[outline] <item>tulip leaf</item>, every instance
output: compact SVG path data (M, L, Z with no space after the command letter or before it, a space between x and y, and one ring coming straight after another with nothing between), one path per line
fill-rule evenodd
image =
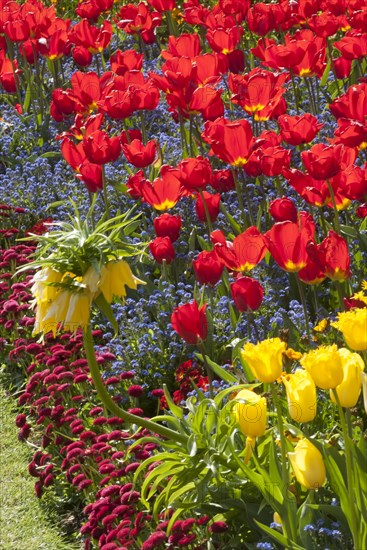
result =
M165 397L169 408L174 415L179 418L183 418L183 412L182 408L175 404L171 397L171 396L166 384L164 384L163 387Z
M353 227L345 225L341 225L340 227L341 231L342 234L348 237L355 238L359 237L358 236L358 230Z
M300 546L293 541L291 541L282 534L254 519L255 523L266 533L275 540L283 546L283 547L294 550L305 550L304 547Z
M325 86L328 80L328 76L330 71L331 65L331 60L329 60L326 66L320 82L320 86Z
M108 320L112 326L114 330L114 336L117 336L119 329L117 322L110 304L107 301L104 296L102 292L94 299L95 306L96 305L101 312Z
M221 378L223 380L229 383L238 383L238 379L222 367L210 359L211 358L206 357L206 361L215 374ZM198 353L194 354L197 356L200 361L203 361L203 355Z

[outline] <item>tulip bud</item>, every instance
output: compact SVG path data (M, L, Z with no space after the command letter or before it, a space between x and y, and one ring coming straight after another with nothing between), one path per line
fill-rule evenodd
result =
M293 452L288 454L290 460L297 480L299 483L308 489L318 489L324 484L326 477L326 471L322 455L318 449L307 439L302 439L297 444Z
M267 339L255 345L250 342L246 343L241 353L242 357L247 363L255 377L262 382L267 383L273 382L281 377L283 360L283 353L286 349L286 343L277 338Z
M232 297L237 308L240 312L253 311L257 310L260 306L263 298L263 289L258 281L249 277L240 277L235 282L230 285Z
M151 253L154 258L158 263L162 264L164 259L169 265L175 257L175 251L171 241L169 237L157 237L149 244L149 248Z
M355 406L358 400L361 391L362 379L361 375L364 368L364 364L363 360L359 354L351 352L345 348L341 348L337 351L341 358L343 371L343 381L334 389L336 390L341 407L350 408ZM334 394L330 389L330 395L331 399L335 404L336 400Z
M181 219L179 215L175 216L171 215L167 213L165 213L160 216L154 219L154 228L158 237L169 237L172 242L176 241L178 239L182 223Z
M204 202L205 200L206 205L209 215L211 221L214 222L217 218L219 213L220 207L220 194L211 194L203 190L203 196L198 196L196 201L195 208L198 219L202 222L206 222L206 215L205 211Z
M283 198L278 198L272 201L269 206L269 212L276 222L290 221L296 223L297 221L297 210L292 200L286 197L281 197Z
M243 434L244 434L250 438L254 438L263 435L266 429L267 419L267 406L265 398L248 389L242 390L236 395L234 409L237 421ZM239 402L240 400L244 402Z
M224 267L220 261L215 251L202 251L198 256L196 260L193 261L193 265L196 278L202 284L209 284L213 286L218 282L221 277Z
M208 332L208 322L205 314L206 304L204 304L200 309L195 299L193 302L177 307L172 314L171 318L172 328L189 344L196 344L201 340L205 340Z
M288 374L282 377L282 381L286 388L289 413L292 419L298 422L308 422L314 420L316 413L316 387L312 378L308 372L300 369L293 374Z
M336 345L321 346L304 355L300 361L303 367L309 372L317 386L322 389L332 389L337 387L343 381L343 369L341 359Z

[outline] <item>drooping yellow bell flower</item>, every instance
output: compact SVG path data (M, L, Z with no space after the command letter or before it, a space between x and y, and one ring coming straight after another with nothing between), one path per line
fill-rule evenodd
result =
M55 299L60 290L58 287L53 285L53 283L60 283L63 276L63 274L50 268L51 267L46 267L37 272L33 277L34 282L32 288L31 286L31 291L37 303L42 302L49 302Z
M262 382L267 383L273 382L281 376L283 360L283 353L287 347L286 343L278 338L274 338L272 339L267 339L256 344L246 343L241 353L242 356L250 368L255 377Z
M305 370L299 369L292 374L283 375L281 379L286 388L289 413L292 419L298 422L308 422L314 420L316 413L316 386L310 374Z
M338 320L331 325L342 332L347 345L353 350L358 351L362 351L367 350L367 308L358 308L345 312L338 313Z
M87 291L83 291L81 292L73 293L69 300L69 306L65 318L64 322L63 327L65 331L75 332L80 326L83 329L85 329L89 322L90 317L91 301L91 294Z
M350 408L355 406L358 400L361 390L362 382L362 378L361 374L364 369L364 363L359 354L352 352L345 348L340 348L338 352L341 359L343 370L343 380L335 389L337 393L341 406L346 408ZM335 403L336 402L335 397L332 391L330 391L331 400Z
M326 477L326 471L322 455L318 449L308 439L304 438L298 442L293 453L287 453L292 466L297 480L302 485L308 489L318 489L324 484Z
M243 434L251 438L255 438L263 435L266 429L267 419L267 406L265 398L248 389L243 389L235 397L234 411L236 416L237 421ZM243 402L238 402L239 400L243 400Z
M340 355L339 355L337 346L335 344L327 346L321 346L305 354L300 361L302 365L309 373L318 387L325 390L335 388L342 382L344 374Z
M123 260L109 261L101 270L101 277L99 287L107 302L111 303L114 296L122 298L126 296L126 292L125 288L126 286L132 289L136 289L138 284L143 284L143 282L134 276L128 263Z
M51 331L55 336L58 326L64 322L68 310L70 298L72 295L68 290L63 290L57 294L57 295L53 301L45 302L44 301L37 304L36 320L34 328L34 334L42 332L44 335Z

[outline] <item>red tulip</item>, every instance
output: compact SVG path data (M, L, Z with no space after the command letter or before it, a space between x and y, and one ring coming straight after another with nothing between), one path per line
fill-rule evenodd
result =
M223 169L219 170L213 170L212 174L212 178L211 185L215 190L221 193L229 191L235 188L235 184L232 172L228 169Z
M196 158L186 158L180 161L177 167L179 174L178 176L183 186L189 191L202 188L211 183L212 175L212 171L209 159L199 156Z
M173 207L178 202L182 195L182 191L181 182L169 171L165 171L163 174L161 170L162 176L154 180L153 183L147 182L142 185L141 190L144 201L148 203L157 210L167 210Z
M165 213L160 216L154 219L154 228L158 237L169 237L172 242L176 241L178 239L182 223L181 219L179 215L176 216Z
M293 201L286 197L281 197L283 198L278 198L272 201L269 206L269 212L273 218L276 222L291 221L295 224L297 221L298 213Z
M204 202L201 195L198 195L195 205L195 209L199 220L203 222L207 221L204 203L205 202L209 215L210 220L213 222L217 219L220 209L220 201L221 199L220 194L211 194L203 190L203 194Z
M231 289L231 295L238 310L242 312L257 310L261 305L263 297L263 289L257 280L247 277L240 277L235 282L230 285Z
M301 152L302 160L308 173L316 180L326 180L331 178L337 174L342 170L344 170L353 163L356 157L356 152L354 149L346 147L342 145L334 145L328 146L322 143L314 145L311 149Z
M367 217L367 203L364 203L357 208L356 213L357 217L360 218L365 219L363 218Z
M299 279L303 282L307 284L313 285L320 284L324 280L326 276L323 270L318 263L314 262L311 258L309 258L305 267L300 270L297 274Z
M243 166L247 163L250 156L253 143L253 136L250 123L244 119L239 119L233 122L227 119L221 117L212 122L209 121L205 123L204 130L202 134L203 139L211 146L211 152L224 161L234 166Z
M234 239L233 244L224 240L221 234L221 239L216 238L215 250L223 263L230 271L249 271L254 267L264 258L266 251L266 247L264 238L255 226L251 226L245 231ZM219 232L213 232L217 234Z
M156 156L156 144L155 140L149 140L145 146L139 139L135 139L129 143L122 145L122 149L128 162L139 168L143 168L153 163Z
M175 251L173 247L172 242L168 236L166 237L156 237L153 241L149 243L149 248L152 255L156 261L160 264L165 260L167 264L171 263L175 256Z
M209 252L203 250L193 262L193 265L196 278L201 284L209 284L213 286L220 280L224 267L220 260L219 260L215 250Z
M347 243L344 238L339 235L334 231L330 230L326 238L318 245L312 242L308 244L308 249L310 256L320 267L328 278L338 281L347 279L351 277L350 264L350 258Z
M307 113L300 116L281 115L278 119L278 123L280 127L282 137L285 142L294 145L298 145L311 142L319 131L323 126L323 124L319 124L317 120L313 115Z
M140 71L142 68L143 58L143 54L139 53L134 50L124 50L126 51L117 50L110 58L111 69L113 73L122 76L127 72L132 70L136 70Z
M172 314L171 319L172 327L187 343L195 345L206 339L208 331L208 322L205 314L206 304L204 304L200 309L195 299L193 302L177 307Z
M275 223L273 226L264 236L267 247L274 259L281 268L289 272L298 272L307 265L308 257L306 246L310 239L309 231L306 227L300 228L297 224L290 221Z
M363 82L363 83L349 87L346 93L335 99L329 106L331 112L337 119L344 118L365 124L365 117L367 110L367 83Z
M114 137L110 138L107 133L101 130L98 130L83 139L84 151L89 161L98 164L103 164L115 161L119 156L121 149L120 141L118 137Z
M168 50L161 50L161 55L164 59L168 59L172 57L185 57L192 58L200 54L201 47L200 43L200 39L198 34L192 34L184 33L176 37L171 34L168 38Z

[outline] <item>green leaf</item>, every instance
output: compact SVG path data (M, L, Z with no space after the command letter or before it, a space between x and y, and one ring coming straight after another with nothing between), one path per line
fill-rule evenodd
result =
M104 296L102 292L94 299L95 306L96 305L100 311L108 320L112 326L114 330L114 336L117 336L119 329L118 324L116 320L112 309L110 304L107 301Z
M172 399L166 384L163 385L164 393L165 397L169 408L174 415L179 418L183 418L183 412L182 408L175 404Z
M213 361L208 357L206 355L206 360L208 364L216 375L220 377L223 380L229 383L233 383L237 384L238 383L238 379L233 375L227 371L222 367ZM203 355L198 353L194 354L197 356L199 360L203 362Z
M320 82L320 86L325 86L328 80L328 76L330 71L331 65L331 61L330 58L326 66L322 77Z
M282 534L254 519L255 523L266 533L272 538L279 543L285 548L289 550L305 550L304 547L300 546L295 542L291 541Z
M199 243L202 250L209 251L211 250L211 244L209 243L203 238L199 235L197 235L197 239Z

